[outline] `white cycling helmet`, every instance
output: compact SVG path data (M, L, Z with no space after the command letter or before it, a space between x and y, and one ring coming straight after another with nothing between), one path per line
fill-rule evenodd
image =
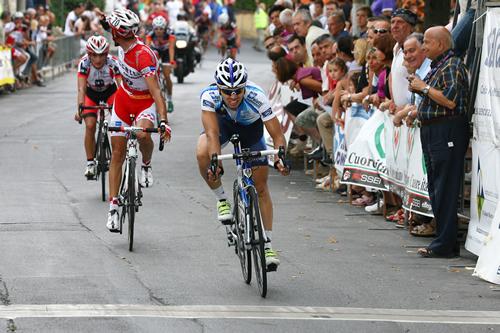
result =
M159 28L164 29L166 28L167 24L167 23L166 19L162 16L157 16L159 17L154 18L152 22L153 29Z
M231 58L227 58L218 64L214 75L216 83L219 88L228 89L236 89L241 88L246 86L247 80L247 70L243 64Z
M87 53L100 54L107 54L109 51L109 44L104 36L92 36L87 40L86 47Z
M139 29L140 21L137 15L131 11L127 9L116 9L107 17L107 21L114 32L116 32L119 36L124 37L130 37L136 34Z
M226 25L229 21L229 15L227 13L223 13L221 14L220 14L217 20L218 24L222 25Z

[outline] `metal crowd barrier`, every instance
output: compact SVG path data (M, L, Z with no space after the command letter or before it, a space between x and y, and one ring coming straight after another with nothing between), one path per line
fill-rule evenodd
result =
M80 42L81 38L78 36L61 36L52 41L56 49L54 54L48 63L48 66L41 68L42 75L45 77L48 75L52 77L52 78L62 73L72 66L75 60L80 58Z

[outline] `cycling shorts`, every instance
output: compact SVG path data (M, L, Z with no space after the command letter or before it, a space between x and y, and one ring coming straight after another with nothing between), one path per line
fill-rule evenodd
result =
M114 104L115 94L116 90L116 85L112 85L103 92L97 92L87 87L87 89L84 101L84 105L89 106L95 106L105 102L108 106ZM97 110L86 110L88 109L82 111L82 117L92 116L97 118Z
M158 52L160 59L162 64L170 64L170 60L169 51L168 49L157 49L153 47L151 47L154 51Z
M228 143L233 134L238 134L242 148L248 148L252 151L258 151L267 149L263 133L263 123L261 119L259 119L253 123L248 125L241 125L222 117L218 116L217 115L219 127L219 139L221 147L225 147ZM251 161L251 166L267 166L268 162L267 155Z
M132 122L130 116L135 115L134 121L137 123L144 119L150 121L154 126L157 122L156 107L153 99L150 94L142 95L130 95L125 91L123 87L119 87L116 93L115 100L109 126L131 126ZM111 132L111 136L125 136L128 134L121 132Z

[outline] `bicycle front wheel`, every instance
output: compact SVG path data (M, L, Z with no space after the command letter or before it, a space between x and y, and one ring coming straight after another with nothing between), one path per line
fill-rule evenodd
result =
M99 142L98 166L98 168L101 179L101 185L102 201L106 201L106 173L108 170L111 157L111 150L109 140L107 135L104 132L100 133L101 138Z
M238 255L240 262L243 277L245 282L249 284L251 280L251 251L246 249L245 240L245 228L246 224L244 206L241 201L239 193L238 181L236 179L233 186L233 201L234 205L233 210L233 217L235 232L237 236L236 243L236 254Z
M129 163L128 174L128 204L127 208L128 218L128 231L129 251L133 251L134 232L135 212L135 207L136 185L136 174L135 159L131 158L128 162Z
M249 210L250 218L250 236L252 243L252 250L254 265L254 269L259 290L262 297L266 297L267 291L267 273L264 248L265 243L264 234L260 211L258 201L258 196L255 187L248 187L248 193L250 200Z

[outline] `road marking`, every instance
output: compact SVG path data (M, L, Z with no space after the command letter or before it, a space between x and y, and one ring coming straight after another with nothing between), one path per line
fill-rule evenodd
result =
M202 319L276 319L301 320L369 321L411 323L467 324L500 325L500 311L473 311L439 310L391 309L369 308L321 307L266 306L228 306L206 305L178 306L135 305L117 304L100 305L84 304L52 304L50 305L18 305L0 306L0 318L10 319L23 318L85 317L140 317Z

